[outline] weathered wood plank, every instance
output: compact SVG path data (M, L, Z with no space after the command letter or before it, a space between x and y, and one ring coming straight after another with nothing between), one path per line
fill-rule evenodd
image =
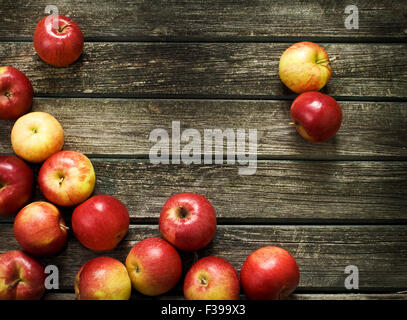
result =
M320 290L326 292L345 291L344 280L349 275L344 273L345 266L356 265L359 270L359 290L375 292L395 292L403 290L407 287L407 226L231 226L221 225L218 229L214 239L209 246L196 254L198 258L210 255L217 255L228 260L239 270L246 257L255 249L268 245L276 245L284 248L293 254L297 261L301 272L299 290ZM60 273L60 289L72 289L74 276L76 272L83 263L92 258L101 255L106 255L124 261L131 248L136 242L151 236L159 236L158 225L132 225L128 234L115 250L98 254L82 247L71 234L69 242L65 250L58 255L53 257L40 259L45 265L54 264L58 266ZM0 224L0 252L19 248L13 236L11 224ZM193 253L182 253L185 272L196 258ZM180 291L180 286L168 294L170 295Z
M96 194L114 194L125 202L134 220L145 218L149 220L157 218L165 201L173 194L181 192L196 192L206 195L214 205L218 216L222 221L246 222L254 221L261 222L317 221L334 222L378 221L393 222L406 220L405 210L407 206L407 162L357 162L263 161L259 162L256 174L252 176L239 176L237 166L195 165L191 166L179 165L150 165L143 161L104 161L94 161L97 177Z
M256 129L258 139L257 154L259 158L314 159L394 159L407 157L407 103L340 102L343 110L343 125L335 138L320 144L312 144L300 137L293 126L289 124L290 118L290 101L176 100L93 99L70 99L38 98L34 100L33 111L44 111L53 114L63 125L65 133L65 148L82 152L91 155L130 155L147 156L155 143L149 140L150 132L157 128L163 128L168 132L171 144L172 121L180 121L181 130L193 128L199 131L203 140L205 129L220 129L224 131L229 128L244 129L248 136L248 129ZM0 153L12 153L10 134L13 122L0 121ZM181 148L187 143L181 142Z
M78 2L61 0L51 2L58 7L61 14L71 15L81 27L87 39L110 39L135 40L158 39L162 40L209 39L235 39L239 40L264 39L277 39L281 37L319 37L360 39L381 38L406 38L406 18L407 6L404 0L383 1L377 0L371 1L357 0L350 2L359 8L359 29L347 30L344 25L347 15L344 11L349 2L344 0L337 1L333 0L320 2L295 0L287 2L283 0L235 1L198 0L180 1L146 1L114 0L104 1L103 5L95 6L93 1L87 0ZM31 39L37 22L44 16L44 8L50 3L45 0L38 0L34 2L5 0L1 3L0 16L4 17L0 31L0 39Z
M313 293L309 294L301 293L294 293L288 297L288 300L407 300L407 294L356 294L352 293L348 294L325 294ZM69 293L49 292L44 295L43 300L75 300L76 298L74 293ZM150 297L146 297L133 293L131 299L132 300L150 299L169 300L175 300L184 299L182 295L174 296L164 295L152 298ZM241 295L241 299L245 299L245 295Z
M78 62L67 68L55 68L41 61L35 53L31 43L0 43L0 60L3 65L12 65L24 71L32 82L36 95L89 96L132 97L175 97L258 98L295 97L283 84L278 77L278 64L280 55L291 43L86 43L83 55ZM333 75L324 92L334 96L361 99L371 98L398 99L406 98L407 77L406 68L407 44L328 44L323 44L331 56L337 59L333 64Z
M392 294L360 294L356 293L356 294L352 293L348 294L317 294L319 293L311 294L306 294L296 293L298 294L293 294L287 299L296 300L407 300L407 294L400 294L396 293Z
M155 222L165 202L171 195L182 192L195 192L205 195L214 206L220 223L349 223L406 223L407 191L407 163L402 161L360 162L326 161L258 161L256 175L244 176L238 174L239 165L152 165L147 160L127 159L116 160L92 158L96 173L97 180L95 194L111 194L123 201L127 207L133 222ZM35 200L44 199L37 188ZM64 211L68 218L72 210L68 209Z

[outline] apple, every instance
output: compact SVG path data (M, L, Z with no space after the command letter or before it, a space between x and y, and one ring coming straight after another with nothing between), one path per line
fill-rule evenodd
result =
M92 250L99 251L113 250L127 233L129 226L129 214L125 206L121 201L114 197L109 195L97 195L92 197L77 207L72 214L72 225L73 231L77 239L86 247Z
M33 88L30 81L25 75L25 74L17 69L10 66L2 66L0 69L0 119L7 120L13 120L18 118L29 111L31 107L33 99Z
M0 300L39 300L45 291L45 273L42 265L22 251L15 250L0 254Z
M16 212L31 198L33 187L33 173L29 166L22 160L14 156L8 156L0 155L0 216L5 215L10 215Z
M47 63L59 67L63 67L71 64L77 60L82 53L84 44L84 40L82 32L78 25L70 18L62 15L51 15L43 18L37 25L33 36L34 47L39 57Z
M234 267L227 261L221 258L213 256L209 256L198 260L191 268L185 276L184 287L184 295L187 300L235 300L239 299L240 293L240 288L239 277Z
M23 159L29 162L39 163L42 162L55 153L62 149L64 142L64 133L61 124L50 114L43 112L31 112L19 118L15 123L12 129L11 136L11 141L14 152Z
M83 202L92 194L95 184L95 174L93 166L90 160L84 154L74 151L61 151L48 158L42 165L38 175L38 181L40 189L44 196L52 203L62 206L73 206Z
M17 241L23 249L25 251L37 256L45 256L54 254L62 250L66 243L67 239L67 230L69 229L66 225L63 217L59 209L49 202L37 201L25 206L17 215L14 222L14 234Z
M98 257L88 261L80 267L75 277L74 286L76 296L78 300L128 300L131 295L131 282L125 266L119 261L110 257Z
M322 142L327 140L334 136L340 128L342 120L342 112L340 107L336 100L329 96L316 91L311 91L299 95L293 102L291 106L291 117L300 135L311 142Z
M125 264L134 288L145 295L152 296L156 296L164 293L172 289L178 281L182 272L182 264L181 259L176 249L163 239L156 237L152 237L139 242L133 246L126 259Z
M295 290L298 285L300 277L300 272L296 261L290 253L281 248L268 246L259 249L254 252L247 258L242 267L240 276L241 278L241 284L248 299L257 300L271 300L284 299Z
M216 231L216 216L215 211L209 200L200 194L192 193L180 193L169 198L162 209L159 220L159 229L163 237L177 248L184 251L194 251L204 248L213 238Z
M331 77L332 70L330 64L329 57L326 51L319 45L311 42L299 42L286 49L280 58L279 67L279 75L282 81L288 88L297 93L319 90L324 87Z

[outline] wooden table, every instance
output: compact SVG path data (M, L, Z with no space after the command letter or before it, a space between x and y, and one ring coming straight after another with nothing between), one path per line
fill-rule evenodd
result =
M81 151L91 158L97 174L95 194L112 194L125 203L132 217L128 235L114 251L103 253L123 261L133 244L147 237L159 235L157 223L160 210L168 197L179 192L198 192L208 197L215 207L218 218L218 230L214 241L196 256L218 255L230 261L238 270L249 253L262 246L277 245L289 250L297 259L301 272L301 282L292 299L405 299L407 295L398 293L407 289L407 6L405 0L383 1L350 1L359 8L359 29L347 30L344 25L348 1L194 1L106 1L102 4L91 1L53 1L61 13L73 17L83 30L86 41L83 56L74 64L65 68L55 68L42 62L35 53L32 43L32 35L37 22L44 16L45 0L29 1L5 0L0 7L0 64L13 66L25 72L32 82L35 92L33 109L51 113L63 124L66 137L64 149ZM335 139L319 144L310 143L301 138L290 124L289 107L295 95L282 85L278 75L279 57L288 45L305 39L322 45L334 60L332 79L322 91L336 98L341 104L344 117L341 129ZM163 128L171 132L171 121L181 121L181 130L195 127L202 135L204 129L258 129L258 162L256 175L242 176L238 174L238 165L162 165L151 164L148 155L153 144L148 137L154 128ZM82 247L71 233L66 249L56 256L40 259L45 264L56 264L60 272L60 290L46 294L45 299L73 299L73 276L84 262L99 255ZM12 218L3 218L0 223L0 252L19 248L12 231ZM0 154L13 154L9 139L12 122L0 121ZM348 264L359 268L359 290L347 290L344 285ZM185 270L197 258L193 254L182 254ZM176 298L182 295L180 285L162 298ZM34 199L44 199L37 188ZM68 221L73 209L64 209ZM133 298L143 298L135 292Z

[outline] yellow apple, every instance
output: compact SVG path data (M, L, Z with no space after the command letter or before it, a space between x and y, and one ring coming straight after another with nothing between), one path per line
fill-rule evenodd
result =
M308 91L317 91L324 87L331 77L331 68L328 54L322 47L317 44L310 42L299 42L288 48L281 56L279 64L279 74L282 81L288 88L297 93L302 93Z
M64 133L61 124L50 114L43 112L31 112L19 118L15 123L12 129L11 136L11 142L15 153L26 161L31 162L38 163L42 162L54 154L62 149L64 142Z

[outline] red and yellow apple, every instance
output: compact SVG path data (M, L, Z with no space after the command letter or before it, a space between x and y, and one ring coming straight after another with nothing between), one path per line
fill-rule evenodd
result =
M35 260L23 252L15 250L0 254L0 300L39 300L45 291L45 274L43 266Z
M75 277L74 286L76 296L78 300L128 300L131 295L131 282L125 266L119 261L113 258L107 257L98 257L88 261L80 267Z
M144 240L133 246L126 259L125 264L134 288L145 295L152 296L156 296L164 293L172 289L178 281L182 272L182 264L181 259L177 251L169 243L162 239L157 237L153 237Z
M74 151L60 151L49 158L44 162L39 172L38 181L40 189L44 196L52 203L62 206L73 206L83 202L92 194L95 184L95 174L93 166L90 160L84 154Z
M291 117L300 135L311 142L322 142L327 140L334 136L340 128L342 120L342 113L341 108L335 99L325 94L315 91L310 91L299 95L293 102L291 106Z
M28 78L19 70L10 66L2 66L0 69L0 119L7 120L13 120L18 118L28 112L31 107L33 98L33 88Z
M109 195L97 195L92 197L77 207L72 214L72 225L73 231L77 239L86 247L92 250L99 251L113 250L127 233L129 226L129 214L125 206L121 201L114 197Z
M17 215L14 222L14 234L17 241L23 249L25 251L37 256L45 256L54 254L62 250L66 243L67 239L67 230L69 229L66 225L63 217L59 209L49 202L37 201L25 206Z
M35 30L33 40L35 49L40 58L49 64L60 67L70 65L78 59L82 52L84 44L84 40L82 32L78 25L70 18L60 15L51 15L41 19Z
M198 260L191 268L186 275L184 282L184 295L186 299L191 300L235 300L239 299L240 293L240 286L239 277L234 267L227 261L218 257L210 256Z
M241 270L241 284L248 299L257 300L271 300L284 299L295 290L298 285L300 277L300 272L296 261L292 255L282 248L269 246L258 249L249 256L244 263Z
M324 87L331 77L332 70L330 64L329 57L326 51L320 45L307 41L297 43L286 49L280 58L279 67L279 75L282 81L288 88L297 93L300 93L308 91L317 91Z
M31 112L19 118L15 123L12 129L11 136L11 142L15 153L26 161L37 163L43 162L45 160L49 157L62 149L64 142L64 134L61 124L51 115L44 112Z
M216 231L216 216L215 211L209 200L200 194L192 193L180 193L169 198L162 209L159 220L159 229L163 237L177 248L184 251L194 251L204 248L213 238Z
M5 215L10 215L16 212L31 198L33 187L33 173L29 166L22 160L14 156L8 156L0 155L0 216Z

